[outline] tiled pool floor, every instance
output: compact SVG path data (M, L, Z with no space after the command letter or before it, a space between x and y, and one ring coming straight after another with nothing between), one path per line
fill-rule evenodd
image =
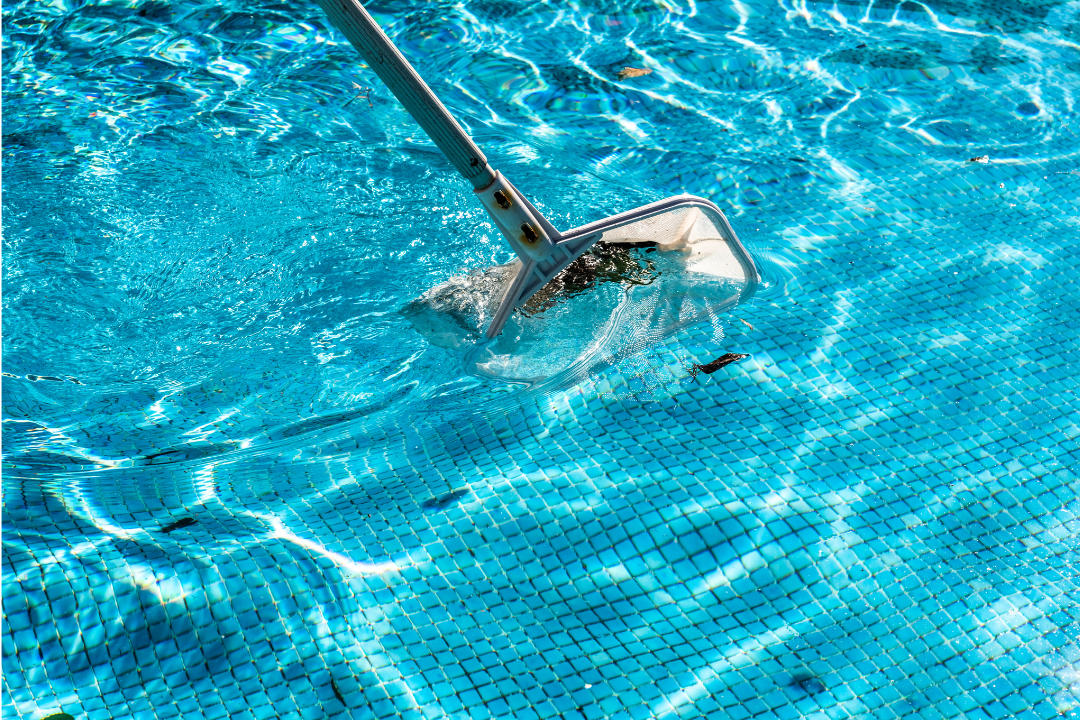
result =
M307 3L27 3L5 6L4 160L3 709L5 717L146 718L782 718L1051 718L1080 716L1080 398L1080 238L1075 4L884 6L746 3L549 5L477 2L372 8L508 173L566 227L682 190L707 196L723 207L766 276L756 295L731 311L664 335L633 319L586 364L527 388L473 376L461 354L427 345L399 313L412 298L454 274L508 259L497 237L473 232L479 208L380 87L372 113L343 118L351 52ZM601 80L626 63L657 68L630 90ZM695 379L688 370L730 351L751 357ZM649 317L650 289L625 295L628 318ZM592 329L552 323L551 334L587 333ZM470 53L437 52L451 39Z

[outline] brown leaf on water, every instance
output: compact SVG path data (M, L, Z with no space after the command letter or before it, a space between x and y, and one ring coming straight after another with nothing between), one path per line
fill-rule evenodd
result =
M694 364L688 371L690 376L696 378L699 372L710 374L727 365L735 362L739 362L751 356L747 354L728 353L705 365Z
M650 74L654 71L650 69L644 68L635 68L627 66L625 67L617 73L617 78L621 80L628 78L638 77Z

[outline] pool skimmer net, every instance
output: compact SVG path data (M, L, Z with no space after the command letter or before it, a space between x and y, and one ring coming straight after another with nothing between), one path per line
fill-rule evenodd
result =
M460 173L473 184L476 195L521 262L511 280L498 287L502 294L485 332L488 339L499 335L513 311L525 303L598 242L623 245L653 244L660 250L685 254L685 269L691 273L708 275L744 287L755 285L759 278L756 267L720 209L706 199L688 195L671 197L561 233L502 173L490 167L485 156L357 0L318 0L322 8Z

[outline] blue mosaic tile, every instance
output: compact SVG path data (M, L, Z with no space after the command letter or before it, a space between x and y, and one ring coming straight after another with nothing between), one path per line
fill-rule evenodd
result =
M467 3L444 10L450 30L423 16L423 7L378 9L406 47L435 69L471 126L495 132L542 121L555 162L515 166L540 185L571 184L612 205L659 190L714 196L747 240L767 277L754 298L723 315L664 334L633 337L569 381L559 377L531 388L500 388L445 375L461 359L426 348L403 369L382 366L397 354L387 336L362 332L336 361L309 363L312 347L244 352L167 393L133 381L95 396L83 385L29 379L26 255L54 258L73 231L27 218L29 185L54 188L25 143L60 144L48 155L77 158L80 175L33 212L123 229L135 255L155 255L141 241L198 233L201 220L162 195L150 211L132 203L120 177L105 191L89 112L105 109L132 154L109 161L145 172L192 113L164 103L191 84L218 109L199 114L199 133L241 132L268 107L279 133L251 151L219 145L223 165L307 144L308 132L350 157L313 152L260 176L291 206L325 198L327 184L350 179L349 214L397 228L398 215L377 214L379 181L401 207L420 175L433 187L423 206L465 206L468 191L426 160L408 120L380 96L379 114L346 138L346 123L331 117L329 83L350 67L346 49L311 7L147 2L120 15L106 3L4 6L14 59L5 64L4 714L37 720L60 710L85 718L1069 718L1080 709L1076 541L1080 525L1071 5L930 4L947 34L911 7L699 3L696 11L616 6L566 7L567 37L629 30L641 49L684 73L669 85L605 94L544 47L568 48L548 29L533 42L516 27L554 20L545 4ZM800 54L798 45L848 42L840 15L869 47L866 64ZM240 175L208 175L201 197L240 192L260 216L284 221ZM124 76L166 64L189 76L139 82L158 89L118 92L97 69ZM357 395L416 385L387 408L332 424L333 412L355 412ZM41 59L76 45L95 59L84 73L56 78ZM722 372L691 379L685 368L729 350L752 355ZM385 179L357 171L378 136L388 153L421 157L378 166ZM622 63L631 35L614 35L582 63ZM422 265L427 276L481 261L460 249ZM330 267L349 266L357 242L326 260L317 277L360 286ZM503 65L523 59L544 81L526 92ZM477 45L475 57L453 66L444 34ZM99 386L130 370L107 347ZM252 230L239 215L200 243ZM139 335L152 367L175 348L155 349L153 333ZM349 320L371 309L371 317L396 317L385 305L340 310ZM301 30L258 29L257 11ZM81 255L63 268L113 273ZM584 212L553 189L553 212ZM284 235L306 237L317 229L266 223ZM727 43L740 23L757 49ZM174 175L205 176L173 154ZM56 356L67 363L84 343L80 335ZM992 52L977 44L997 33L1008 41ZM904 67L903 59L935 57L929 68ZM507 51L483 50L491 32ZM254 79L224 80L240 66Z

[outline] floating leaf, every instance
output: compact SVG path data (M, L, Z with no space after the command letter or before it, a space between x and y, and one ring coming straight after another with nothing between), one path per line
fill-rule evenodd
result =
M635 68L627 66L625 67L617 73L617 78L621 80L623 79L644 76L652 73L652 69L642 68Z
M988 155L976 157L968 159L968 162L973 162L983 164L990 164L990 159Z
M689 371L691 376L695 378L700 371L706 374L711 374L717 370L731 363L739 362L751 356L747 354L728 353L704 365L693 365Z

